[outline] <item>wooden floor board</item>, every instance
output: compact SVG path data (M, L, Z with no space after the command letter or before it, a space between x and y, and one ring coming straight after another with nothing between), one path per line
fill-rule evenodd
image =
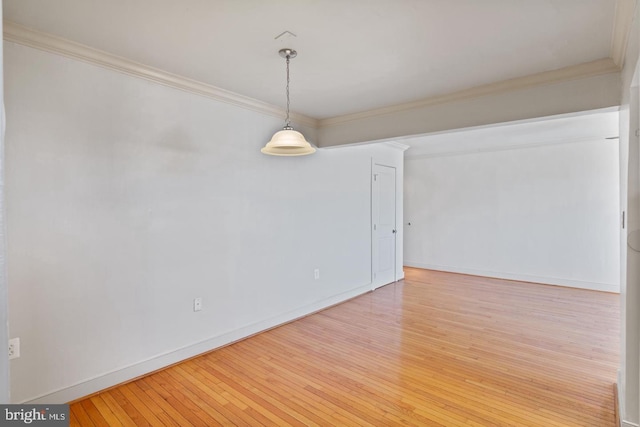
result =
M70 425L76 425L84 427L91 427L95 426L86 412L83 407L82 402L79 402L71 406L70 411L72 415L70 418Z
M72 426L134 425L203 426L225 425L260 426L464 426L582 426L615 427L613 386L619 361L619 298L616 294L407 268L405 279L334 307L72 404L70 418Z

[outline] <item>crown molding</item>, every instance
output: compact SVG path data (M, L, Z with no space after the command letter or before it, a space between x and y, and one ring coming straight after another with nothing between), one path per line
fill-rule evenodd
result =
M611 52L610 56L614 62L620 69L624 66L624 62L630 31L635 13L635 9L637 5L637 0L616 0L613 27L612 31Z
M239 107L279 118L283 118L286 114L283 108L191 79L174 74L78 43L46 33L34 30L6 20L3 23L4 40L48 52L57 54L132 76L150 81L166 86L212 99ZM319 124L316 119L297 113L291 113L292 122L316 128Z
M341 116L319 120L319 127L324 128L338 125L352 121L417 109L437 104L441 104L486 96L538 86L557 83L618 72L621 70L611 58L604 58L599 60L554 70L484 85L451 93L402 104Z

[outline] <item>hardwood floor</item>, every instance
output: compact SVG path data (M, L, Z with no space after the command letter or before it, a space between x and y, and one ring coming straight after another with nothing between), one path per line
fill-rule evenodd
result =
M73 404L71 408L71 425L90 426L146 425L189 426L241 425L360 426L595 426L615 426L613 392L619 353L619 295L613 294L406 268L406 279L334 307Z

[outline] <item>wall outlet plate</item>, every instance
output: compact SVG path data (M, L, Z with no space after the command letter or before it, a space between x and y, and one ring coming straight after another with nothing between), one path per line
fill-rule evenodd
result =
M193 302L193 310L194 312L201 311L202 309L202 298L195 298Z
M8 353L9 351L9 360L15 359L20 357L20 339L18 338L14 338L9 340Z

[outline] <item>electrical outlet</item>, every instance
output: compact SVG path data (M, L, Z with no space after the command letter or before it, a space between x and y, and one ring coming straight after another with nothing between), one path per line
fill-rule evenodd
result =
M195 298L193 302L193 310L194 312L201 311L202 309L202 298Z
M315 269L314 272L314 279L317 280L320 278L320 271L319 269Z
M8 353L9 351L9 360L15 359L20 357L20 339L18 338L14 338L9 340Z

